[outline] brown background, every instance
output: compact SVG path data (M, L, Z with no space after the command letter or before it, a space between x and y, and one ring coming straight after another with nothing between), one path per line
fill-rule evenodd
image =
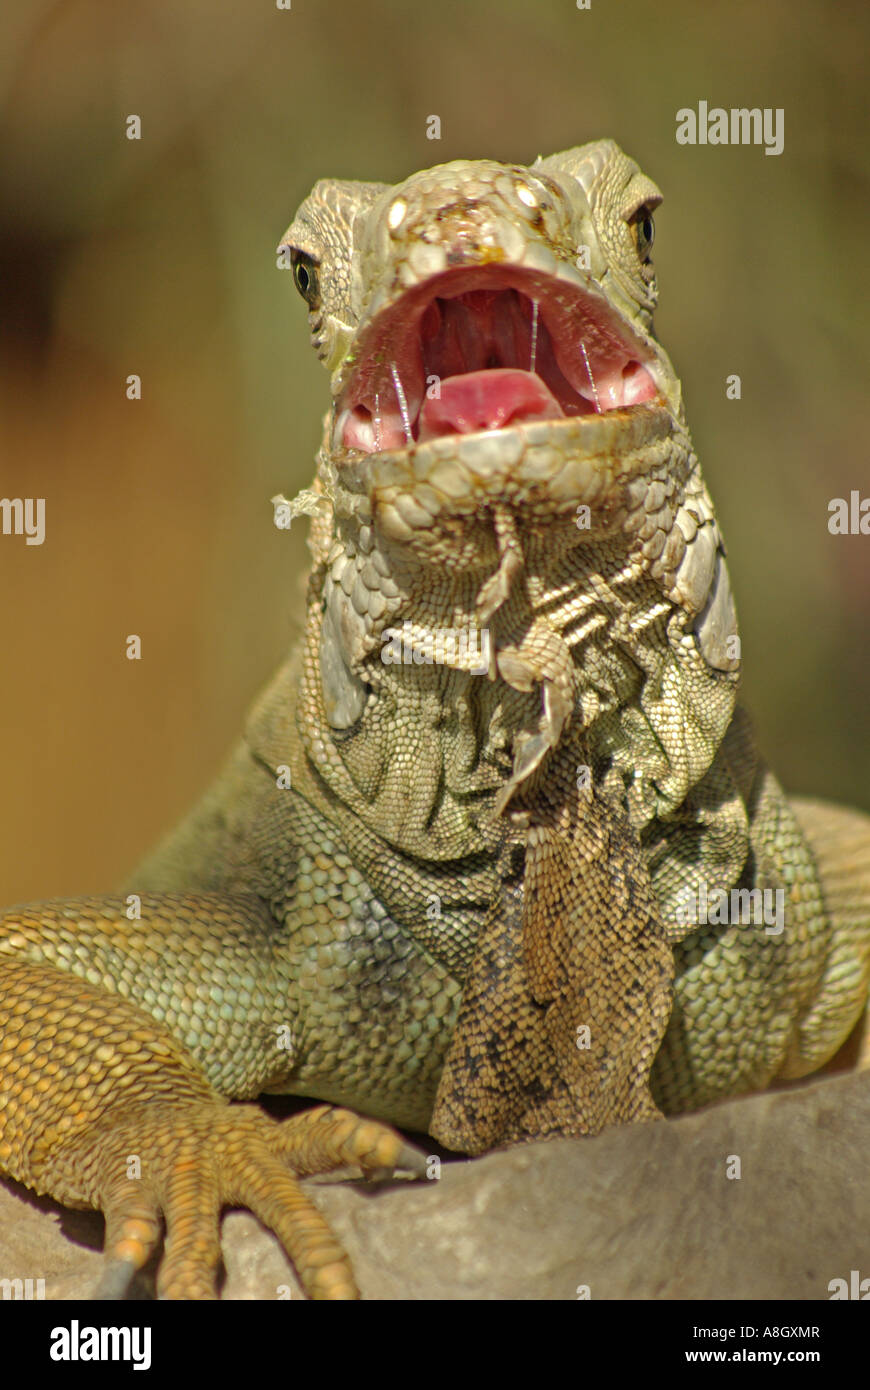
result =
M0 902L110 888L204 785L238 731L245 707L285 650L299 611L305 523L282 535L271 526L270 494L306 484L328 395L290 281L275 269L274 247L301 196L323 174L395 181L416 168L462 156L521 160L606 134L615 137L665 190L655 250L662 298L656 326L683 378L690 420L726 536L744 636L745 690L770 757L787 785L870 806L870 537L830 537L827 501L870 486L867 452L867 263L870 228L865 66L870 30L866 4L594 2L588 13L569 0L294 1L285 13L266 0L29 1L0 19L0 496L45 496L48 539L40 548L0 535ZM785 153L769 158L760 147L679 147L674 140L676 110L710 104L785 108ZM125 660L125 635L142 635L144 660ZM125 376L142 375L143 401L125 400ZM727 373L743 376L743 400L725 400ZM440 114L443 140L425 140L426 116ZM142 141L125 139L127 114L142 117Z

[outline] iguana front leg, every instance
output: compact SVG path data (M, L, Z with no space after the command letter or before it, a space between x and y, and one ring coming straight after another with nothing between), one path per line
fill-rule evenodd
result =
M129 921L124 899L87 899L12 908L0 917L0 1164L10 1176L69 1205L99 1208L106 1215L105 1270L99 1296L121 1296L136 1270L146 1263L166 1226L166 1254L159 1269L158 1292L168 1298L214 1298L220 1257L219 1216L225 1205L245 1205L276 1233L311 1297L339 1300L358 1296L349 1262L316 1207L299 1186L299 1178L352 1165L371 1175L402 1169L420 1175L423 1157L389 1127L325 1105L278 1123L256 1106L230 1104L229 1097L254 1095L289 1072L288 1054L277 1045L293 1024L269 957L274 924L255 899L169 894L142 900L141 920Z

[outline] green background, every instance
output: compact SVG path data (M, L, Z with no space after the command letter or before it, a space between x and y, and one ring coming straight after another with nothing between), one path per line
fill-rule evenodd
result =
M657 329L683 379L689 418L726 539L744 640L745 692L770 759L788 787L870 806L870 537L828 535L828 500L870 487L867 447L868 6L849 3L637 3L450 0L427 4L292 0L292 8L217 0L68 1L7 6L0 29L0 495L46 497L47 542L40 548L0 536L0 758L0 902L110 888L206 783L239 728L245 707L285 651L301 614L305 523L282 535L271 524L270 495L307 484L327 402L326 377L308 346L304 309L275 263L274 246L312 182L326 175L396 181L416 169L461 156L520 161L604 135L613 136L664 189L655 253L660 289ZM675 111L698 104L785 108L785 153L769 158L760 147L678 147ZM725 400L725 377L736 371L744 382L741 402ZM126 634L143 637L143 661L124 659ZM143 401L125 400L125 377L142 375ZM126 116L142 117L142 140L125 139ZM441 142L426 140L426 117L441 116Z

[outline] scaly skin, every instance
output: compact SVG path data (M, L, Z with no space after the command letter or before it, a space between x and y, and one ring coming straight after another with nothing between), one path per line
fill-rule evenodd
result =
M870 972L870 822L860 814L788 801L758 756L747 718L736 705L740 645L721 537L683 416L679 380L652 332L651 213L658 189L608 140L522 167L463 161L422 172L396 187L323 181L303 204L282 243L309 307L314 345L331 374L333 397L314 487L278 512L313 516L306 636L252 713L245 738L199 806L132 877L127 897L29 905L0 917L0 1168L38 1190L107 1212L105 1295L118 1295L169 1226L159 1288L170 1297L213 1296L221 1205L245 1203L278 1233L312 1295L354 1297L348 1262L295 1179L353 1161L366 1171L421 1168L421 1158L382 1122L423 1130L462 1153L549 1134L583 1134L694 1107L806 1074L828 1063L863 1014ZM687 891L783 889L783 932L756 925L701 925L681 908ZM375 1116L370 1122L323 1108L278 1125L245 1101L264 1091L306 1094ZM486 631L479 650L464 645L470 631ZM434 652L432 631L458 633Z

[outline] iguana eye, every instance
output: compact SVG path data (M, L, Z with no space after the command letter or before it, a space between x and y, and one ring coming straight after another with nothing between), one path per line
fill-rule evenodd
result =
M317 264L313 258L306 253L292 249L291 256L294 282L299 292L311 308L316 308L319 302L319 280Z
M639 258L643 262L648 262L654 240L655 230L654 221L651 210L647 207L641 207L632 219L629 225Z

